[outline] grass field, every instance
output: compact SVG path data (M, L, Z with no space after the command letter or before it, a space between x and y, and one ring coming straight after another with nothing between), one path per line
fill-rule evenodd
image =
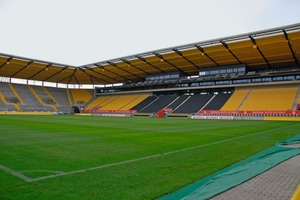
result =
M299 134L300 122L250 121L229 121L173 119L135 118L114 118L75 116L0 116L0 199L125 199L155 199L189 184L251 155L265 149L286 138Z

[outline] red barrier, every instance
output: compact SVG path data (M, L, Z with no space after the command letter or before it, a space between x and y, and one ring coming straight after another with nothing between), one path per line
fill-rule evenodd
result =
M197 113L204 114L251 114L249 115L257 114L264 115L273 114L271 115L278 114L288 115L295 114L300 114L300 111L284 110L286 111L278 110L250 110L244 111L240 110L236 111L236 110L231 111L221 110L201 110Z
M165 109L161 109L158 113L157 111L156 116L158 118L163 118L164 117L164 113L167 113L172 111L172 109L168 108L163 108Z
M135 110L84 110L81 112L86 113L129 113L127 114L131 113L135 113L137 111Z

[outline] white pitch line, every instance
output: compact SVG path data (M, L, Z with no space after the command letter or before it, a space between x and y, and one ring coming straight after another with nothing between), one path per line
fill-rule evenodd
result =
M268 130L254 133L252 134L245 135L219 141L200 145L183 149L179 150L172 151L164 153L152 155L144 157L128 160L123 161L114 163L97 166L83 169L66 172L64 172L52 175L40 177L38 178L30 178L23 175L18 172L12 170L3 166L4 167L3 169L1 164L0 168L10 173L11 174L16 176L28 182L32 182L42 180L63 176L75 174L82 173L89 171L111 167L134 162L155 158L167 155L174 154L181 152L192 150L204 147L223 143L247 137L264 133L271 132L275 130L279 130L285 128L296 126L300 125L298 124L293 124L295 125L286 126Z
M89 171L93 171L94 170L106 168L119 165L136 162L139 161L148 159L163 156L160 154L155 154L157 155L153 155L140 158L129 160L119 162L108 164L103 165L94 167L92 167L84 169L67 172L65 172L58 174L41 177L37 178L31 179L31 182L36 181L52 178L58 177L61 176L69 175L74 174L81 173Z
M32 182L32 179L22 174L7 167L0 164L0 169L2 169L2 170L15 176L22 179L23 180L27 182Z

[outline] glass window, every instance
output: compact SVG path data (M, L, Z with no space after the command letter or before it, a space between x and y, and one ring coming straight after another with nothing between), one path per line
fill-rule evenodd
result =
M257 82L261 82L262 81L261 78L255 78L251 80L253 81L251 82L255 82L253 83Z
M10 82L10 78L4 77L0 77L0 82Z
M271 80L270 76L269 78L262 78L262 82L270 82Z
M227 73L232 73L233 71L233 69L227 69Z
M250 81L250 79L240 79L236 80L233 80L233 83L237 84L242 83L249 83Z
M293 80L294 78L294 76L286 76L285 75L284 80Z
M221 69L223 70L220 70L221 75L222 74L226 73L226 69Z
M282 81L283 79L282 75L281 77L273 77L273 81Z

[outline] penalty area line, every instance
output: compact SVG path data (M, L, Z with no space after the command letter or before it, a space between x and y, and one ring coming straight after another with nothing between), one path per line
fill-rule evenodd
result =
M33 179L30 178L20 173L9 168L5 166L0 164L0 169L1 169L6 172L15 176L27 182L32 182Z

